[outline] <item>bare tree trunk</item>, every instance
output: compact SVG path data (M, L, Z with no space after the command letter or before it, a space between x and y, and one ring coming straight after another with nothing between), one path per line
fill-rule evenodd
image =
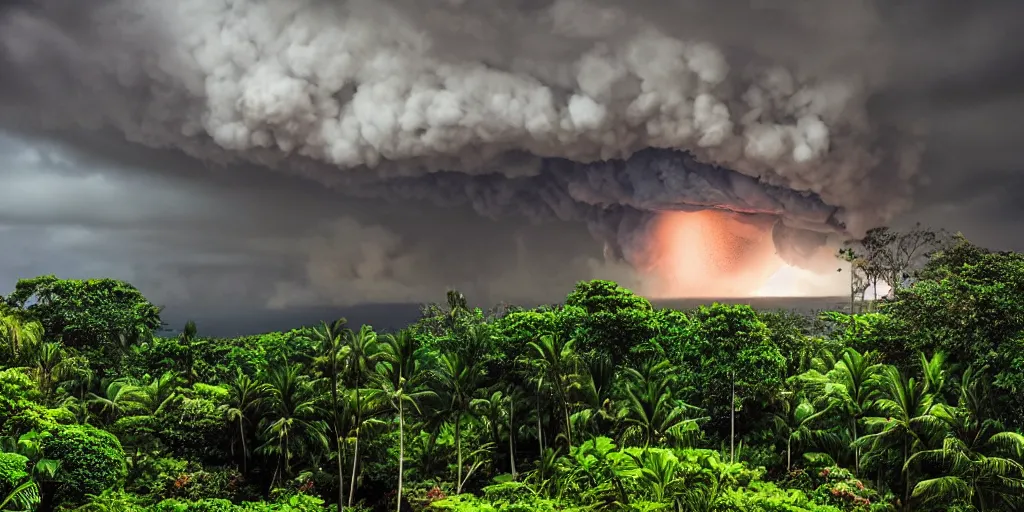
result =
M338 489L337 502L339 512L343 512L344 508L344 474L341 450L341 437L339 427L338 415L337 358L337 346L338 340L332 339L331 355L332 371L332 408L333 430L337 455Z
M339 496L344 496L344 481L343 470L339 470ZM342 451L339 455L338 465L340 469L342 467L344 455L348 453L345 445L343 442L340 446L341 446ZM339 512L344 512L343 502L339 502Z
M855 464L855 476L859 475L860 450L859 446L855 446L854 450ZM858 437L857 426L857 420L856 415L853 419L852 431L853 439L853 444L856 445Z
M462 461L461 438L461 414L456 415L455 430L455 439L457 451L457 483L456 494L461 494L463 482L462 479Z
M515 480L517 476L515 461L515 455L514 440L515 436L514 431L514 397L510 396L509 423L509 451L511 472L513 480Z
M543 432L542 429L541 413L540 400L540 396L538 393L537 398L537 404L536 408L537 414L537 434L540 453L542 457L544 450Z
M792 437L790 436L787 440L787 473L791 471L791 445Z
M731 463L735 463L735 374L733 370L731 374L731 419L730 442L730 459Z
M360 428L356 427L356 435L352 468L348 502L348 506L351 508L354 500L354 494L358 459L359 449L359 440Z
M348 503L349 508L353 506L355 486L356 486L356 476L358 464L359 444L359 439L361 431L361 405L359 387L359 380L357 377L355 386L356 424L356 431L354 452L351 476Z
M399 420L399 450L398 482L397 499L396 512L401 512L403 478L404 446L404 422L402 404L402 397L399 396L398 404Z
M569 412L568 404L566 400L564 410L566 426L567 441L570 449L571 449L573 444L572 442L571 421Z
M906 439L904 439L903 454L905 477L905 499L903 505L904 510L910 511L911 482L910 475L910 469L906 467L908 456L908 443Z
M243 453L243 458L242 471L243 475L247 475L247 449L245 439L245 435L242 415L240 412L239 419L240 435Z

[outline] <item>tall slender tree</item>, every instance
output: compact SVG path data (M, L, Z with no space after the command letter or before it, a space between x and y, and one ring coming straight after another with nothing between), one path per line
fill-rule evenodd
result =
M561 405L564 424L564 434L569 447L573 446L572 429L569 396L568 392L576 375L578 359L571 339L565 340L555 335L542 335L538 340L530 342L529 346L533 351L533 360L544 380L551 389L554 395L556 403Z
M403 485L405 449L406 405L419 413L421 400L437 396L434 392L423 388L428 373L421 361L420 354L415 339L410 332L404 330L396 334L390 334L383 337L385 352L384 359L376 367L379 386L391 407L397 414L399 439L398 476L396 512L400 512L403 496Z
M383 357L375 332L370 325L364 325L357 331L348 330L346 344L348 351L345 367L354 393L355 401L354 408L355 424L354 439L355 443L349 489L348 506L353 507L359 458L361 428L363 424L365 408L362 402L364 393L362 388L366 382L371 372Z
M224 413L229 421L237 422L242 458L242 474L248 474L248 461L250 454L247 442L248 434L245 426L253 423L252 418L257 414L273 391L270 385L253 379L238 369L234 378L228 384L228 398L226 403L219 406L220 410Z
M279 462L278 470L283 478L292 476L292 464L293 456L312 455L314 451L328 445L325 433L326 429L317 405L317 398L313 384L302 372L302 366L293 364L271 368L267 376L267 384L269 384L268 415L265 422L264 434L266 441L261 448L265 453L276 454Z
M347 319L341 318L330 324L324 322L313 332L320 343L321 352L327 356L328 377L330 381L331 405L330 411L331 423L331 432L335 451L338 480L338 487L337 504L339 512L344 511L344 474L341 443L344 435L340 430L340 411L339 390L338 386L340 373L338 368L343 367L351 347L344 344L343 338Z
M484 375L483 368L479 361L469 361L456 353L440 354L436 374L441 393L446 403L446 409L453 424L456 448L457 466L457 475L456 492L461 494L464 481L462 477L463 467L462 431L464 419L472 413L472 401L476 393L480 388L480 383Z

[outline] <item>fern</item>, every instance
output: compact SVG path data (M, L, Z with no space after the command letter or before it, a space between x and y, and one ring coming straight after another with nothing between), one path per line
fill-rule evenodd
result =
M29 512L39 503L40 499L38 487L34 481L26 481L12 490L0 503L0 511L19 512Z

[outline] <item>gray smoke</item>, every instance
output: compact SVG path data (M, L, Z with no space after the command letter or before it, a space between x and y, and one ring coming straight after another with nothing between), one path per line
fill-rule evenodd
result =
M873 47L855 43L886 39L886 15L871 1L769 2L632 2L604 0L112 0L0 2L0 120L9 128L67 133L106 130L148 147L176 149L209 163L253 163L321 181L345 195L472 205L481 215L586 221L612 258L633 260L648 221L657 211L717 208L777 219L775 237L781 256L798 263L829 236L856 236L909 208L922 150L914 125L877 115L871 101L894 79ZM752 16L775 21L777 29L763 38L749 38Z

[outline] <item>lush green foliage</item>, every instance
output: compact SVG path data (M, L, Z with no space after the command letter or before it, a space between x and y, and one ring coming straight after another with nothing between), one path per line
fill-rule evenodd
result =
M377 333L370 325L351 330L342 321L283 332L229 339L207 338L190 322L177 337L156 337L160 312L130 285L110 280L61 280L51 276L21 281L0 309L0 510L66 510L188 512L310 512L327 510L720 511L1018 510L1024 505L1024 256L986 252L961 239L930 259L915 283L868 312L852 315L828 311L815 318L716 303L690 311L664 310L608 281L581 282L562 305L483 312L452 291L444 304L427 305L419 321L398 333ZM867 277L900 274L908 262L857 261ZM880 255L899 237L887 231L867 246Z

